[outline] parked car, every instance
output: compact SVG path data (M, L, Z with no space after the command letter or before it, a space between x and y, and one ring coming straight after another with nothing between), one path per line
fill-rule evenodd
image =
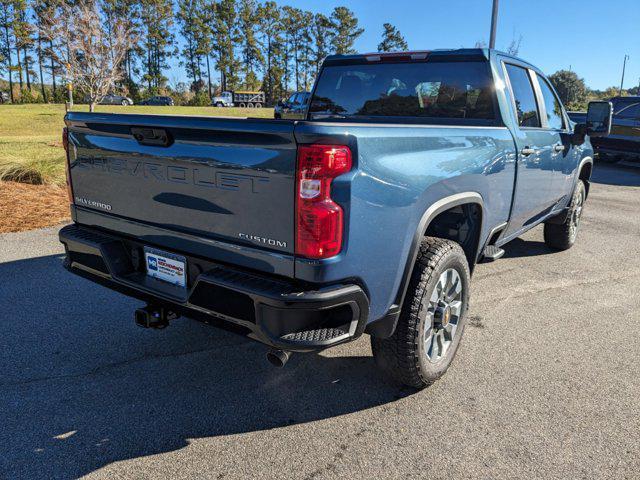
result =
M126 106L133 105L133 100L130 98L125 96L113 94L108 94L97 104L104 105L119 105ZM84 101L88 103L90 101L89 97L86 97Z
M234 92L228 91L224 91L219 95L212 98L211 103L212 106L221 107L232 107L236 106L242 108L261 108L265 103L265 96L264 92L254 91L238 91Z
M66 251L66 269L146 303L133 314L138 326L164 328L180 314L219 322L269 346L268 360L282 367L292 352L318 351L369 334L376 363L396 380L420 389L445 373L458 349L468 318L471 277L477 263L496 260L504 254L503 246L535 226L544 223L544 240L551 249L566 250L575 243L588 193L593 161L589 137L607 136L612 106L607 102L591 102L585 123L573 126L546 75L526 61L493 50L467 49L404 53L330 56L323 63L304 120L242 119L179 116L66 113L67 158L73 223L59 232Z
M6 92L2 91L1 93L0 91L0 104L4 103L8 103L10 100L10 96L8 92Z
M308 103L311 93L306 91L300 91L293 94L286 100L281 101L277 103L274 109L274 118L279 119L303 119L305 116Z
M640 159L640 96L628 96L626 97L615 97L610 100L613 107L613 113L611 133L608 137L597 138L592 141L593 147L599 158L606 161L613 161L626 158L631 159ZM575 122L584 121L585 113L575 112L571 112L570 116Z
M174 102L173 98L169 96L153 96L140 102L139 105L162 106L173 106Z

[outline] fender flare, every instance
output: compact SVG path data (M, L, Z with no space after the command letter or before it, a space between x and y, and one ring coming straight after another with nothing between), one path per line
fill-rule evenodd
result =
M591 169L589 179L587 179L587 182L590 182L591 175L593 171L594 161L591 156L585 156L580 162L576 171L573 190L580 176L582 170L586 164L591 164ZM589 184L585 185L586 189L586 194L588 197L589 188Z
M424 213L419 221L410 246L403 273L394 303L384 317L368 324L365 332L380 338L387 338L392 335L395 330L401 307L407 291L411 274L413 270L418 253L420 244L431 221L441 213L454 207L466 204L473 203L478 204L484 213L484 202L482 196L476 192L463 192L445 197L430 205ZM482 243L482 238L478 243L478 249ZM482 231L482 223L480 226L480 235Z

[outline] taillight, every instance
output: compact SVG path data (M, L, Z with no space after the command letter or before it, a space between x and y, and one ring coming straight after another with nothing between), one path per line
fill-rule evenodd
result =
M296 254L304 257L318 259L332 257L339 253L342 247L343 235L343 209L331 199L331 183L334 178L351 170L352 164L351 150L346 146L310 144L298 146L297 155L296 244Z
M62 134L62 141L64 149L66 154L65 163L66 187L69 202L73 204L73 198L71 180L70 170L69 151L68 132L68 128L64 126Z

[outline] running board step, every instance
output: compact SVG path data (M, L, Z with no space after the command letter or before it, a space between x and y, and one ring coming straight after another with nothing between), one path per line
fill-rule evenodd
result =
M481 263L485 263L492 262L501 258L505 254L505 250L498 247L494 245L488 245L483 252L483 258L481 259Z

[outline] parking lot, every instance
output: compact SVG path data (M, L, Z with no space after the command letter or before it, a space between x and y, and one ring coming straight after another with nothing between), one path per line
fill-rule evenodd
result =
M264 360L265 346L184 318L162 332L136 328L131 314L140 303L68 274L62 267L56 228L0 236L0 478L242 478L580 478L639 478L640 457L640 169L597 165L577 246L559 254L545 248L540 227L508 245L504 260L478 266L474 276L470 323L456 361L445 377L421 393L385 383L373 365L368 337L319 354L295 355L283 370L274 369Z

